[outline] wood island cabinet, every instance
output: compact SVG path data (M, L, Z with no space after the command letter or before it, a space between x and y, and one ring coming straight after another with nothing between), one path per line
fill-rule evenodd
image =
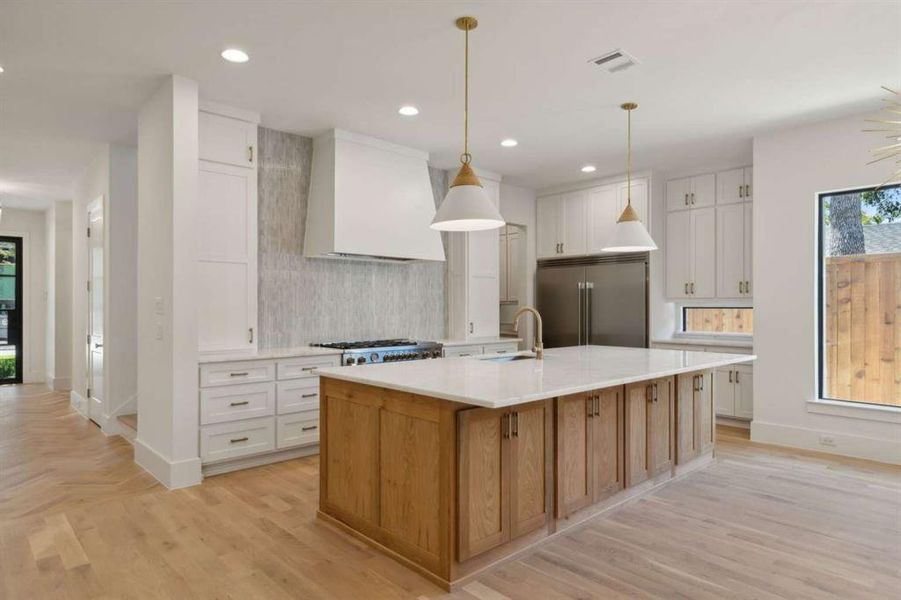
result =
M620 386L595 392L568 395L558 398L556 406L557 433L556 438L556 517L562 518L613 495L624 487L623 444L623 387Z
M626 487L630 487L657 476L672 469L673 462L674 419L673 421L674 377L665 377L657 379L630 384L625 387L625 478Z
M458 411L459 469L458 490L458 559L463 561L547 525L550 509L549 495L552 472L548 467L552 436L551 400L516 406L512 409L471 409Z
M715 426L713 410L712 379L712 372L707 371L696 373L682 374L677 376L676 425L676 463L682 465L697 457L710 451L714 443L714 430Z

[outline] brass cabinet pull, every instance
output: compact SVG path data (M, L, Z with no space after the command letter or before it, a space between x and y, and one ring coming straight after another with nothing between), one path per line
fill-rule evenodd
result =
M254 340L254 331L252 327L248 329L249 337L248 343L250 343L252 344Z
M654 402L658 402L658 384L654 382L653 387L653 396Z
M244 377L249 375L249 372L232 372L231 374L230 372L230 377Z
M245 442L249 440L249 438L245 436L240 438L232 439L231 438L230 443L235 444L233 443Z
M510 414L509 413L502 415L502 439L509 439L509 430Z
M253 157L254 153L253 146L249 146L248 149L248 159L250 163L253 163L254 158Z
M600 416L600 396L596 396L595 399L595 416Z
M311 393L307 394L302 394L301 398L309 398L318 396L318 393Z
M695 204L695 195L693 191L690 195L691 199L690 203L693 205Z
M592 418L594 415L593 403L594 399L593 397L589 397L587 403L586 401L587 418Z
M512 412L512 437L518 437L518 412Z
M309 372L314 370L318 367L314 366L309 366L311 367L304 367L303 366L302 371L307 372Z
M305 426L301 428L303 432L304 431L316 430L318 427L317 425L313 425L311 426Z
M648 403L653 402L653 384L648 384L646 387L646 400Z
M733 381L733 372L730 368L729 373L729 383L732 383Z
M689 203L689 195L687 192L685 195L685 199L684 203L687 207Z
M751 196L750 189L750 184L746 184L745 187L745 197L749 197Z
M249 403L249 401L240 401L236 402L232 402L231 401L230 406L239 406L248 405Z
M689 285L690 284L686 283L684 285L684 292L687 296L689 292Z
M742 198L743 196L743 192L744 186L742 185L740 185L738 189L739 189L739 197Z
M739 373L736 369L735 374L735 382L736 384L740 383L739 378Z
M690 285L690 292L693 296L694 292L694 282L691 282Z

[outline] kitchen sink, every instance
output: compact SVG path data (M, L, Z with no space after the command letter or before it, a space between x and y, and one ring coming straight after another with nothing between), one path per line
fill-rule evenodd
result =
M477 360L481 360L500 363L517 361L522 360L535 360L535 355L510 354L506 355L495 356L484 358L480 358Z

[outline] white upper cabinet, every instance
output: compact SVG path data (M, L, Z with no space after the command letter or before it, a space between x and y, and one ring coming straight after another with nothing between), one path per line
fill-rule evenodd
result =
M616 222L627 202L626 182L616 182L588 189L542 197L537 200L537 254L539 259L567 257L601 253L612 235ZM650 213L649 192L649 179L644 178L633 180L631 189L633 206L643 223L648 226Z
M667 296L671 298L713 298L716 292L715 221L715 208L705 208L688 211L675 211L667 215L666 236L666 284Z
M201 111L199 141L200 154L198 184L198 213L204 224L197 232L198 285L198 347L201 352L255 351L257 345L258 313L257 306L257 207L256 124L227 116Z
M199 158L203 160L243 167L255 168L257 160L257 123L200 110L198 123L199 133Z
M728 204L742 202L751 200L753 191L752 184L752 167L744 167L721 172L716 175L717 179L717 204Z
M520 271L524 262L521 253L523 251L522 236L516 227L508 226L500 230L499 257L499 276L500 302L518 302L521 281Z
M588 253L600 253L612 235L619 215L619 187L615 184L590 189L588 199Z
M711 206L715 205L716 193L716 174L708 174L667 181L666 189L666 203L668 211L681 210Z
M736 298L744 295L744 221L744 204L735 204L717 207L717 245L718 266L717 289L717 296L721 298Z
M744 288L745 296L753 296L753 289L752 285L753 279L753 206L750 202L743 205L744 211L744 275L745 283Z

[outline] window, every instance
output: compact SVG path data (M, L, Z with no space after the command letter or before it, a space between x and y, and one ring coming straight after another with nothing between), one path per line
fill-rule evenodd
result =
M901 185L819 194L819 291L819 390L820 398L885 405L901 405L901 270Z
M753 333L753 308L747 307L683 307L683 332L690 333L735 334L745 334L749 335Z

